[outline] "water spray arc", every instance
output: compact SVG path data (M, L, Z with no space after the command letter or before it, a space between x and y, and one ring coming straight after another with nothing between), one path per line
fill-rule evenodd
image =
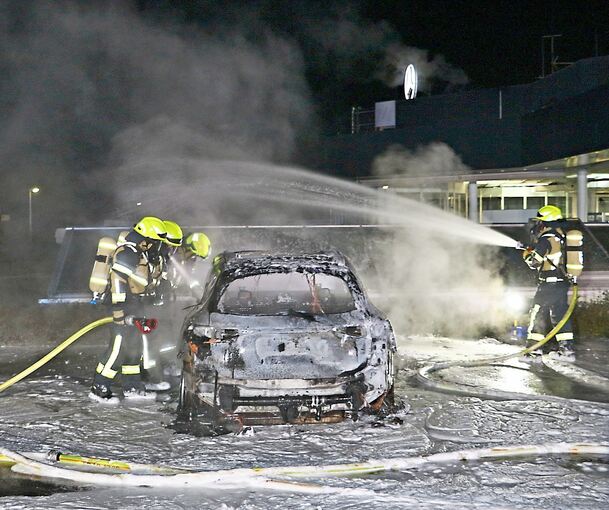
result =
M169 157L127 164L117 169L119 194L122 203L135 203L143 193L160 210L159 214L191 218L196 221L212 212L217 204L219 209L228 202L234 204L234 213L240 224L251 222L254 214L258 214L254 221L265 223L271 222L280 214L301 223L303 211L320 211L329 215L337 211L361 218L366 217L369 223L379 222L394 225L404 225L472 243L516 248L516 241L498 232L427 204L397 195L390 191L378 190L360 184L294 167L239 161L211 161L182 157ZM160 184L154 179L149 183L133 185L145 166L150 176L159 176ZM191 186L184 186L183 181L195 176ZM174 196L180 196L180 204L176 205ZM167 179L166 175L172 175L172 182Z

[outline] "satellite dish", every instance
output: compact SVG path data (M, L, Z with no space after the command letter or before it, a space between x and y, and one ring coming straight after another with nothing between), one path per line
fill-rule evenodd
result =
M417 96L418 78L417 73L415 69L414 65L410 64L405 70L404 75L404 93L407 100L413 99Z

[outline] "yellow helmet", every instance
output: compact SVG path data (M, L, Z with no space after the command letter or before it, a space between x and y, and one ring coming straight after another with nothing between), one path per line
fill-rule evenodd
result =
M166 237L163 241L168 245L176 247L181 246L183 239L183 233L181 227L176 223L172 221L168 220L163 221L166 231Z
M133 229L145 238L157 240L164 240L167 234L165 226L163 221L156 217L147 216L149 217L143 217L140 221L135 224Z
M541 221L545 221L549 222L558 220L563 219L562 211L559 207L552 205L547 205L542 207L538 210L537 218Z
M202 258L206 258L209 254L211 250L211 243L209 238L203 233L191 233L186 239L185 245L196 255Z

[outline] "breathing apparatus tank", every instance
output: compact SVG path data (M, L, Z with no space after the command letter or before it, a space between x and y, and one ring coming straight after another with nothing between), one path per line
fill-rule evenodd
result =
M117 246L119 246L125 244L126 244L127 241L126 238L129 233L129 231L121 231L117 239Z
M93 303L103 299L103 296L107 289L109 284L109 275L112 258L112 255L117 248L117 244L115 240L109 237L103 237L99 241L94 263L89 282L89 287L93 294Z
M566 240L565 244L566 256L566 269L567 273L576 279L578 277L582 274L584 261L583 250L583 235L581 231L576 229L571 229L566 232Z
M581 221L577 219L565 219L558 222L553 226L564 234L563 254L565 263L565 271L576 280L582 274L584 265L583 242L583 234L581 230ZM527 227L531 245L535 245L539 241L539 237L547 225L535 217L528 222Z

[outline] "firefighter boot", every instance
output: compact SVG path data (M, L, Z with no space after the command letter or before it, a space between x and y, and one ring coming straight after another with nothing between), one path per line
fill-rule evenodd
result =
M94 382L92 386L89 394L89 398L93 400L101 403L105 403L114 404L119 402L119 399L113 395L108 385L98 382Z
M144 384L139 377L125 376L124 374L123 379L123 392L125 399L134 400L154 400L156 397L156 393L152 391L147 391Z
M561 359L565 361L575 361L575 357L574 342L573 340L563 340L559 342L558 353Z

